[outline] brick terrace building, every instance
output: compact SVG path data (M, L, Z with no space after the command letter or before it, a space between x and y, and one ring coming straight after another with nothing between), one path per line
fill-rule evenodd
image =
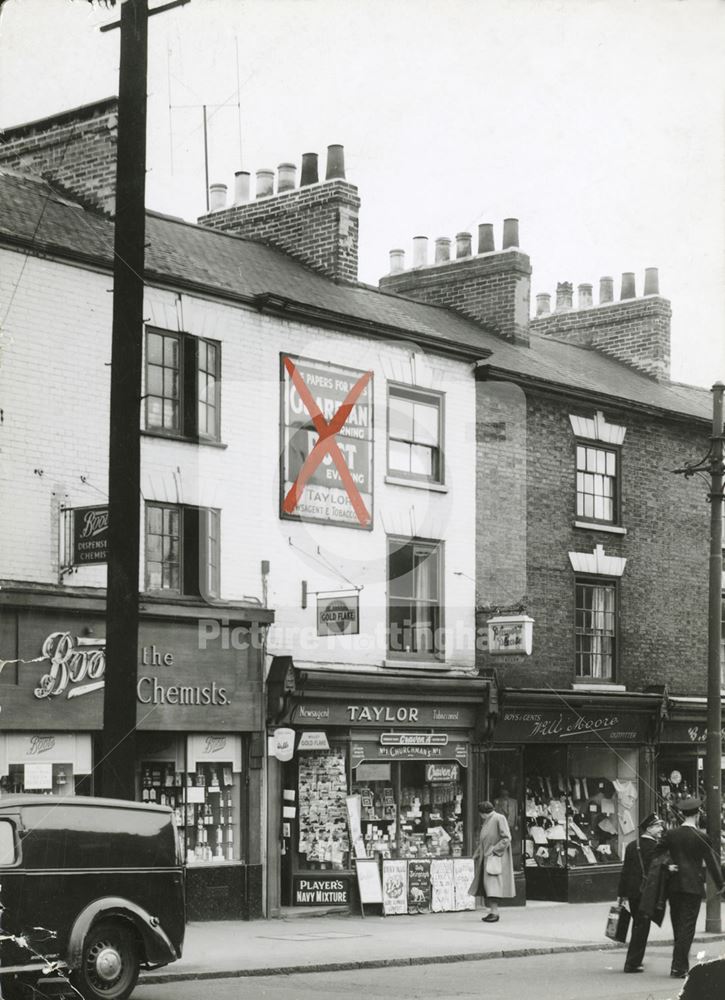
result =
M345 810L347 792L361 795L361 831L367 850L425 866L429 857L454 859L465 882L475 830L475 798L496 796L513 823L522 897L607 891L617 855L651 798L667 686L695 718L704 685L692 665L705 662L707 511L697 490L662 471L699 452L707 436L708 394L667 381L669 304L657 295L529 319L530 264L508 219L503 250L494 251L488 226L475 257L462 233L458 258L391 274L378 291L357 283L357 189L344 178L339 147L331 147L325 182L307 156L299 188L283 164L275 194L264 171L251 204L239 174L233 206L220 193L199 226L147 213L145 369L142 412L142 622L139 646L138 797L172 804L185 832L192 917L273 914L283 903L350 902L354 882ZM115 102L110 100L6 132L0 160L3 421L0 525L2 640L0 773L6 787L23 787L28 754L43 746L46 789L90 791L101 715L105 567L78 562L73 539L106 491ZM361 499L356 507L340 484L340 466L328 456L293 502L289 490L315 443L314 402L327 422L360 378L360 394L338 442ZM533 617L533 652L519 651L520 621L495 623L502 655L480 647L489 619ZM563 793L586 811L570 841L559 839ZM680 759L696 781L696 759L675 747Z

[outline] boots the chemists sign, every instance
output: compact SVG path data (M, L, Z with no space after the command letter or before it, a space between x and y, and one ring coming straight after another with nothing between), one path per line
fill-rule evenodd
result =
M281 355L282 400L281 429L281 483L280 516L285 518L371 529L373 516L373 376L371 372L288 355Z

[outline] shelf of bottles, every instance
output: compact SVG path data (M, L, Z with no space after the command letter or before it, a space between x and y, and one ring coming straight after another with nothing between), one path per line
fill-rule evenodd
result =
M183 854L188 865L221 864L239 860L240 854L240 776L233 772L231 763L198 763L192 772L175 771L173 762L141 761L141 800L146 802L168 806L174 810Z

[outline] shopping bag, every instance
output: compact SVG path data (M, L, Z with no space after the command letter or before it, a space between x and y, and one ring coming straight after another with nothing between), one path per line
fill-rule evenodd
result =
M486 858L485 869L486 873L490 875L500 875L502 872L502 862L501 857L492 854Z
M616 904L611 906L608 915L605 931L605 935L612 940L621 943L625 943L631 917L629 910L624 906Z

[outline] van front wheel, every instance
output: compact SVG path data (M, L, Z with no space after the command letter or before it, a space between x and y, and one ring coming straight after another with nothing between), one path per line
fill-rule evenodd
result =
M127 1000L135 987L139 972L139 958L137 942L132 930L120 922L112 921L102 921L93 926L85 939L81 967L72 973L71 981L86 1000Z

